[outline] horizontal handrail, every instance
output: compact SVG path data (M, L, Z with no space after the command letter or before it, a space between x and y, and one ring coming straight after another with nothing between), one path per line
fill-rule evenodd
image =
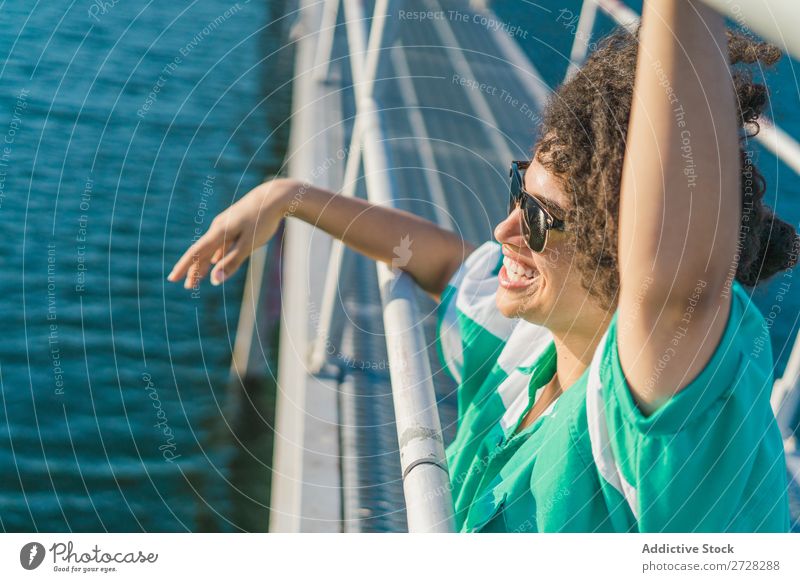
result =
M379 262L377 268L398 437L408 526L410 532L453 532L455 528L450 483L432 375L415 292L416 285L408 274L401 271L395 273L385 263ZM389 172L387 145L377 104L371 94L380 52L385 45L384 31L390 0L377 0L369 34L367 30L362 0L343 0L348 47L356 96L356 127L361 132L360 139L368 200L379 205L394 206L397 193Z
M797 0L748 0L744 2L733 2L729 0L701 0L706 4L722 14L737 22L740 26L753 31L789 53L795 57L800 58L800 38L797 34L797 27L800 22L797 7Z
M744 29L753 31L796 57L800 59L800 37L795 33L799 21L796 0L748 0L744 2L731 2L731 0L700 0L721 14L733 20ZM587 0L595 3L616 22L633 32L639 23L639 15L619 0ZM793 23L795 28L789 28Z

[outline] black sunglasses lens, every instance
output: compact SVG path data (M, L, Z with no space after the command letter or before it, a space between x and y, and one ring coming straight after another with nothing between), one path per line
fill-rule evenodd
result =
M547 218L544 211L537 201L523 191L522 176L517 163L512 163L510 171L510 188L508 214L512 213L519 204L523 208L520 217L522 224L522 230L530 248L535 252L540 252L544 249L547 231Z
M527 232L528 245L534 252L540 252L544 249L547 231L547 218L542 208L534 199L526 195L523 204L524 220Z

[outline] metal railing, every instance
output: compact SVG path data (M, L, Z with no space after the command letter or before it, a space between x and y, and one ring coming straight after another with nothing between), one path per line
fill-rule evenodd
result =
M415 284L409 275L401 271L394 273L386 264L378 263L377 268L400 454L408 527L411 532L454 532L453 504L433 381L415 293ZM356 114L349 146L341 191L342 195L354 196L362 164L368 200L376 204L392 206L399 197L391 174L383 124L373 89L380 59L395 43L390 12L396 12L399 0L376 0L372 17L365 15L364 0L326 0L321 12L321 22L313 59L316 80L322 82L328 79L340 8L344 9L344 21L356 103ZM309 373L317 373L325 367L342 265L343 244L335 239L331 244L316 332L309 358ZM583 3L566 78L576 73L587 55L598 9L631 30L638 25L638 14L617 0L587 0ZM703 0L798 56L800 52L799 38L787 44L776 25L765 18L761 0L733 5L725 0ZM800 392L800 338L800 333L783 376L775 385L773 404L783 428L788 419L788 407L797 408ZM777 126L763 119L758 140L790 167L800 174L800 145ZM776 11L789 7L789 1L773 0L768 4ZM544 90L537 86L534 94L544 99Z
M377 273L381 299L398 439L409 532L452 532L455 528L450 483L432 375L416 295L416 285L411 277L403 271L393 272L387 264L377 262ZM346 166L342 195L354 195L359 166L363 162L367 196L370 202L391 207L399 197L390 172L387 147L379 106L372 91L380 57L392 43L388 14L399 3L391 0L376 0L369 30L363 0L328 0L323 13L332 32L339 7L343 6L349 57L356 101L356 114ZM325 362L342 261L343 244L337 240L332 245L317 335L311 357L311 370L321 370ZM330 31L320 39L317 61L324 79L334 39Z

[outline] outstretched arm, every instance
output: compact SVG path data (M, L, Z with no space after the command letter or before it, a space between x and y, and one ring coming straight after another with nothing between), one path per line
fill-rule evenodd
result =
M644 5L633 99L621 188L619 259L621 282L619 300L619 350L622 367L639 407L647 413L692 381L711 358L726 327L731 297L726 291L726 279L734 269L740 214L739 154L733 85L727 62L727 43L723 18L697 0L646 0ZM653 372L665 358L669 363L656 378Z
M283 216L293 216L323 230L355 250L371 258L408 272L422 289L437 298L461 263L474 247L455 234L439 227L430 221L400 210L378 206L363 200L344 196L290 179L278 179L260 185L215 218L208 231L179 258L168 278L171 282L186 278L185 287L192 287L213 268L211 279L215 284L230 276L255 249L264 244L274 235ZM401 256L394 250L401 246Z

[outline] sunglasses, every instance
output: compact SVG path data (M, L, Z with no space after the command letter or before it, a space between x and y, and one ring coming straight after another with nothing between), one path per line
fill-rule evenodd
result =
M509 215L519 206L522 210L522 224L526 245L533 251L539 253L543 252L547 244L549 229L564 230L564 222L556 218L543 207L541 203L524 189L523 172L530 166L530 161L512 161L510 171L510 190L508 211Z

